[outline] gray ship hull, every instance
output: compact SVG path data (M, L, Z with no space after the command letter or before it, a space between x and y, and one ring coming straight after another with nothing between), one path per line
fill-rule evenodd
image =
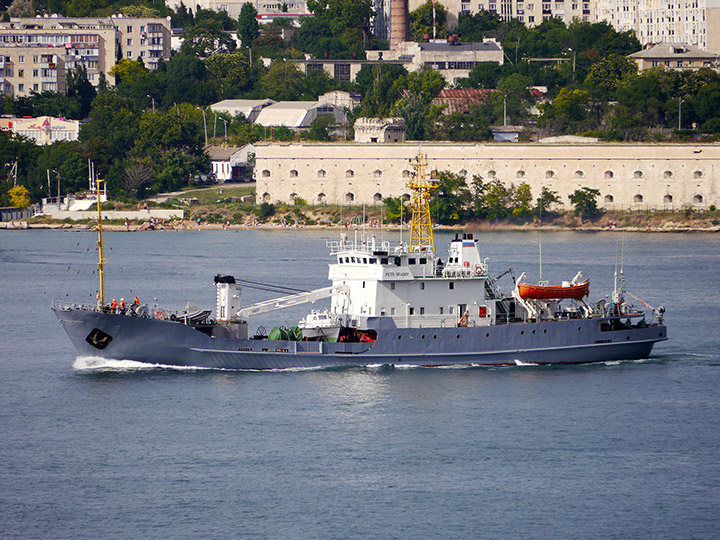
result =
M464 365L567 364L643 359L649 356L655 343L668 339L665 325L642 325L607 331L610 319L602 317L541 322L459 328L396 328L381 317L368 319L368 327L377 329L377 340L373 343L349 343L310 341L279 341L264 339L240 339L212 337L194 327L179 322L105 313L78 308L53 307L54 311L81 356L92 356L120 360L131 360L154 365L252 370L376 365L381 364L431 366ZM88 336L97 331L111 339L99 344Z

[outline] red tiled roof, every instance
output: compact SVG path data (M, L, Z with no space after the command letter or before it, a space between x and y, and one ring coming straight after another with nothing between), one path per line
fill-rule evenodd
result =
M444 111L445 114L451 114L457 112L466 112L472 104L479 103L483 103L487 102L491 93L499 91L492 89L479 89L466 88L462 89L443 89L431 103L435 105L447 105Z

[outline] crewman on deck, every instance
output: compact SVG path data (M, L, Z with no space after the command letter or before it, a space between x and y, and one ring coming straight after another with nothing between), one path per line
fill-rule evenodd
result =
M121 298L119 305L119 310L124 313L126 309L127 306L125 301L124 298Z
M136 295L134 298L133 306L139 306L140 304L139 298Z
M116 299L113 299L110 306L111 311L116 311L117 307L117 303Z

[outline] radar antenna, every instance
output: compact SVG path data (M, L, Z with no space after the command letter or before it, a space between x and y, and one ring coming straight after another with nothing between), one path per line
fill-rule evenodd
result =
M427 171L427 156L420 154L410 161L415 170L406 186L413 191L413 198L411 204L412 210L411 233L409 251L435 251L430 206L431 192L438 188L438 181L435 177L435 170L428 176Z

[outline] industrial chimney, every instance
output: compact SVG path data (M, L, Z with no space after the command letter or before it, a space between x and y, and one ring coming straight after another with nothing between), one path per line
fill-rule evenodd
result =
M397 49L400 43L408 40L409 34L409 19L408 0L390 0L390 51Z

